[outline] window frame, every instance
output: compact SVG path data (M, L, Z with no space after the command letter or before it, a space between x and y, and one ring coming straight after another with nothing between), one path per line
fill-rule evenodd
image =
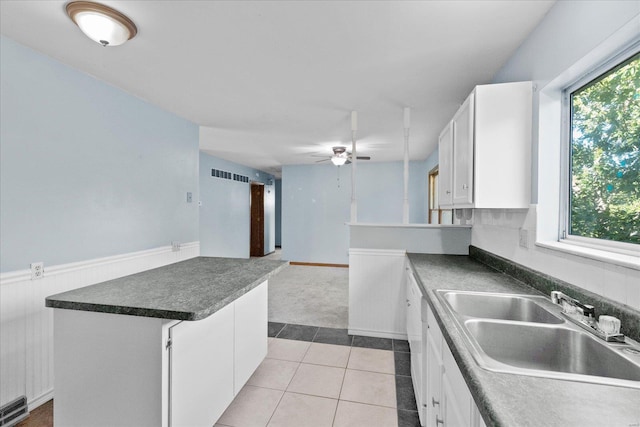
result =
M438 187L435 181L436 176L439 180L439 165L437 165L429 171L428 176L428 183L427 212L427 224L443 225L442 221L443 212L451 212L451 216L452 220L451 224L453 224L453 213L451 209L442 209L438 206L434 209L431 207L435 205L434 200L434 193L438 191ZM437 211L437 222L432 222L432 211ZM448 225L450 224L443 224Z
M640 53L640 42L636 42L606 59L597 66L584 74L562 89L561 102L561 112L562 116L561 127L562 135L561 139L560 196L560 203L558 241L584 247L627 255L640 256L640 244L614 241L603 239L573 235L569 234L570 222L571 178L572 178L571 163L571 108L570 97L572 93L588 85L634 56Z

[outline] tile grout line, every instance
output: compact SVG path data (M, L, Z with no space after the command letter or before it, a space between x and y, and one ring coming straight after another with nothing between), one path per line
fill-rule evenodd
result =
M336 410L332 421L332 427L335 423L335 421L337 414L337 410L341 400L342 392L344 384L344 382L346 378L346 373L348 369L349 362L351 357L352 347L349 347L349 356L348 356L344 374L342 380L338 397L338 401L336 406Z
M397 400L397 384L395 388L396 396L396 407L389 407L382 405L375 405L359 402L353 402L351 403L358 403L373 406L395 409L396 413L396 417L399 425L399 421L400 411L412 412L417 414L418 410L404 409L400 409ZM395 379L395 377L399 377L412 378L411 375L400 375L396 374L395 359L395 353L398 352L399 353L410 354L410 351L407 352L403 351L396 351L395 349L396 345L395 340L391 338L391 351L394 355L394 374L386 374L389 375L393 375ZM351 401L343 399L340 399L341 394L344 383L344 379L346 378L346 370L350 368L345 368L345 372L341 386L340 392L332 425L335 423L335 417L337 414L337 408L341 400L343 400L346 402L351 402ZM350 335L351 339L350 341L350 345L346 346L350 348L349 358L347 361L347 367L349 361L351 357L351 351L354 347L354 344L356 335ZM311 343L314 343L317 336L319 332L320 327L316 327L318 328L312 339ZM275 338L277 338L280 334L289 324L288 323L283 326L283 328L276 334ZM356 346L356 348L365 348L377 350L385 350L383 349L368 347L362 347ZM379 373L381 372L353 369L352 370L357 371ZM305 357L310 347L310 345L305 353ZM341 329L339 328L327 328L330 329ZM334 345L342 345L340 344L331 344ZM303 326L309 326L307 325L300 325ZM304 341L303 339L298 341ZM284 339L289 339L287 338L281 338Z

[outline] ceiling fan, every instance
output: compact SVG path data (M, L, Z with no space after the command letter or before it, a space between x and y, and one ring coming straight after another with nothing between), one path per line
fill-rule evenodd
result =
M339 166L351 163L352 156L351 152L348 152L346 146L336 146L332 148L334 155L325 159L317 161L316 163L323 162L330 160L334 165ZM356 158L359 160L369 160L372 158L369 156L357 156Z

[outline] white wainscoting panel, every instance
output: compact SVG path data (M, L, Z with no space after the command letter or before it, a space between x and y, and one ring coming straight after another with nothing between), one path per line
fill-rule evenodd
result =
M54 377L53 368L53 310L45 306L45 297L55 294L121 277L196 257L200 254L199 242L181 244L181 249L175 252L168 246L132 253L55 266L44 266L44 275L42 279L31 281L30 270L24 270L0 274L0 379L0 406L26 393L30 410L53 398Z
M355 249L349 249L349 322L348 329L350 334L400 339L406 339L406 303L404 282L405 280L406 250Z

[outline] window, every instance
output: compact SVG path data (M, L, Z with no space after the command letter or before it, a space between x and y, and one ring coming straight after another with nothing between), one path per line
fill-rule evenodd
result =
M453 224L453 219L452 210L439 209L438 190L438 175L439 169L437 166L429 172L429 178L428 216L428 224Z
M568 179L564 187L566 204L563 234L566 239L628 249L637 250L640 243L640 54L636 49L634 54L616 58L597 71L587 76L579 82L566 90L565 98L568 109Z

